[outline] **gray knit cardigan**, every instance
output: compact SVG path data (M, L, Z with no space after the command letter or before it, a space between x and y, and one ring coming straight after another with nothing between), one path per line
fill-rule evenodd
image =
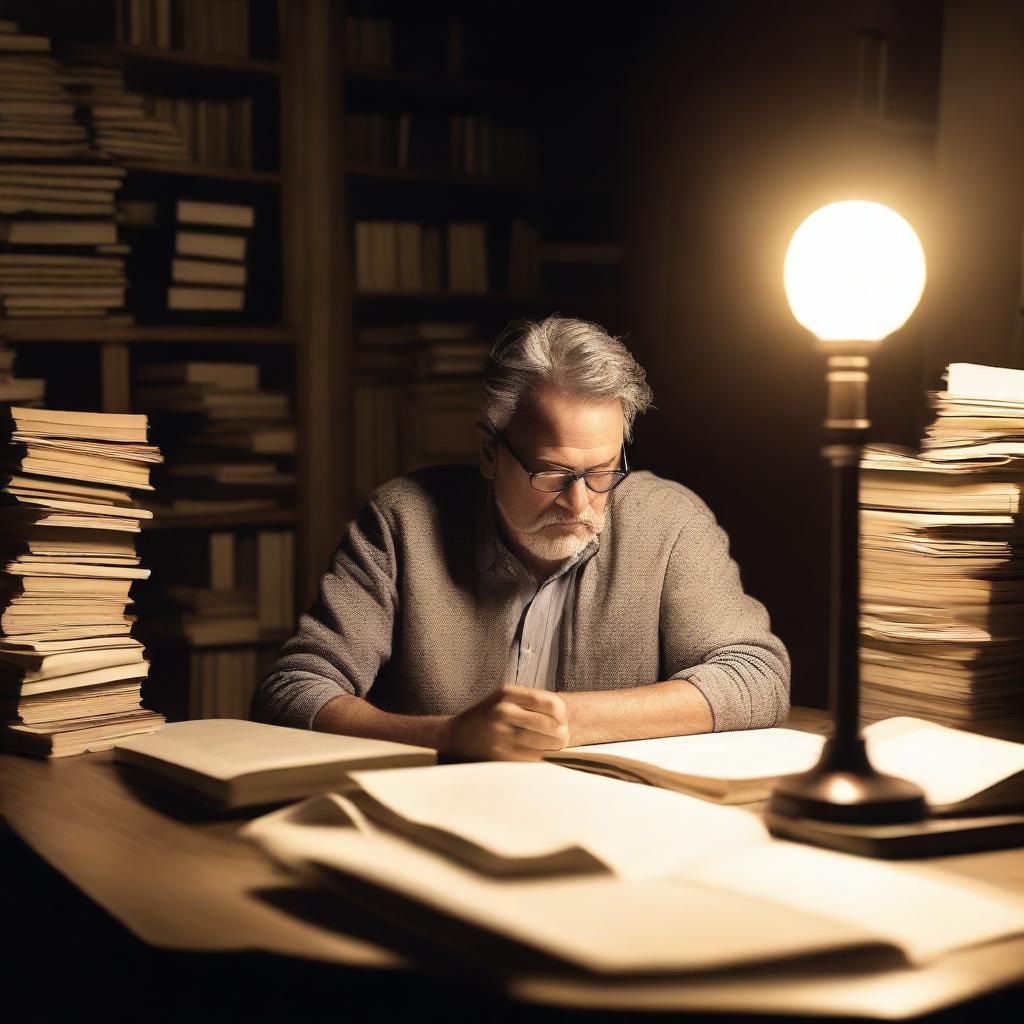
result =
M253 698L253 718L308 729L320 707L338 694L356 694L384 710L413 714L454 714L492 694L504 678L519 613L518 588L508 551L497 542L493 486L473 465L427 467L379 486L347 528L320 585L319 595ZM783 643L772 633L764 605L744 592L727 537L704 502L688 488L647 471L634 471L610 494L597 552L578 567L567 598L555 680L557 691L631 688L669 679L689 679L709 702L716 731L768 727L784 722L789 711L789 658Z

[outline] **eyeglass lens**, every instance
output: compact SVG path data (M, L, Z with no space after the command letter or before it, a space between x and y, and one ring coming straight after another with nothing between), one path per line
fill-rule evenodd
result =
M567 473L555 471L543 471L533 475L533 483L536 488L545 491L558 491L562 490L575 480L574 476ZM624 475L618 471L598 471L591 473L584 474L584 478L587 485L591 490L601 493L611 490Z

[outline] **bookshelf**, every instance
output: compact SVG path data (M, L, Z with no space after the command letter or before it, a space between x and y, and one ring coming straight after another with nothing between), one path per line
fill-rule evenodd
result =
M594 319L620 332L617 268L543 260L538 247L542 241L615 242L607 182L574 174L564 152L578 145L564 130L575 118L553 100L561 88L549 71L525 84L491 58L510 45L530 61L530 18L518 15L515 39L495 32L473 5L430 5L245 0L249 47L215 45L214 25L204 47L190 36L187 14L228 6L240 18L239 0L107 2L73 6L50 0L0 0L0 18L17 19L23 32L49 36L58 59L116 75L163 117L176 117L193 140L189 154L118 153L112 159L125 175L121 198L137 202L160 196L253 207L262 238L260 262L250 263L246 311L239 317L199 314L175 320L142 308L133 321L65 318L34 322L0 321L2 341L17 351L19 373L47 377L49 405L110 412L141 411L135 382L140 368L167 361L258 363L262 381L292 395L296 434L294 500L271 507L157 514L141 535L142 561L155 569L147 591L160 595L158 563L198 575L208 552L228 533L250 554L255 537L292 534L295 609L306 605L347 521L375 483L421 464L472 459L474 414L482 358L418 344L407 366L367 368L366 356L390 348L363 344L366 332L422 323L470 323L474 329L455 342L469 348L489 341L512 318L540 318L554 311ZM360 288L356 242L357 223L412 224L437 230L441 243L436 282ZM352 114L383 122L405 116L459 133L428 160L388 161L352 142ZM176 718L189 713L186 679L197 647L165 638L152 645L154 706ZM374 66L346 49L355 17L391 22L397 47L390 67ZM265 665L289 630L278 624L244 640L222 638L215 650L256 650ZM233 118L242 110L249 128L230 122L245 147L229 153L207 144L211 118ZM461 267L448 252L450 224L477 224L475 237L462 237ZM403 39L419 27L427 62L408 61ZM520 239L517 272L510 273L513 221L534 231ZM161 16L138 32L124 17L140 9ZM611 235L588 236L592 224L610 225Z
M337 178L345 184L337 209L337 234L346 240L349 283L338 295L339 340L352 384L352 478L346 511L352 516L373 486L394 475L433 462L475 462L475 416L486 349L510 319L540 319L554 312L600 321L615 332L622 310L619 261L545 257L544 246L552 240L575 242L583 250L619 241L594 231L618 223L609 183L575 173L566 154L575 147L600 162L604 139L579 140L572 109L558 99L567 67L541 48L531 13L505 16L464 3L439 3L424 11L399 3L354 0L335 6L332 30L341 67L337 84ZM530 74L517 74L509 66L508 53ZM410 337L399 337L401 325L408 325ZM447 338L440 324L455 325ZM452 358L462 343L464 358Z
M136 400L137 373L150 364L176 361L257 363L262 385L288 391L295 411L297 484L283 490L273 508L159 513L147 523L139 542L143 564L155 567L141 609L160 606L170 584L202 585L213 568L204 564L206 546L229 534L249 561L262 535L295 537L290 570L283 570L284 546L277 552L278 585L295 600L275 610L292 624L295 610L310 599L325 560L337 539L341 506L335 468L315 454L339 449L335 425L342 385L321 372L334 329L318 312L330 267L321 262L323 275L293 272L321 261L306 204L329 173L294 150L308 148L309 134L323 127L311 114L328 95L327 79L310 76L305 62L311 23L329 13L329 3L292 4L261 0L216 0L198 5L175 0L77 5L0 0L0 18L16 20L22 33L48 36L61 66L115 70L128 92L144 94L160 116L178 117L178 109L191 106L195 121L178 118L183 136L192 130L189 158L119 153L110 160L125 172L119 200L190 198L202 202L253 207L256 221L248 251L245 311L239 316L198 313L175 316L150 308L132 309L133 318L0 320L0 344L16 350L18 375L46 377L49 406L112 412L141 412ZM222 658L238 651L253 684L293 629L281 622L241 641L226 633L220 642L200 647L185 639L146 640L153 668L144 692L148 705L179 719L196 703L187 678L196 653L207 650ZM138 14L172 19L163 45L125 41ZM204 119L208 138L227 122L227 107L243 117L231 123L233 144L244 138L246 147L201 147ZM197 48L193 18L207 20L209 49Z

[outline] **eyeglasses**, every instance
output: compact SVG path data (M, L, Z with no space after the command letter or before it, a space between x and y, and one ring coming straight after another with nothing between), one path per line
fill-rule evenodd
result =
M492 433L506 448L528 475L532 488L545 492L554 493L563 491L580 479L591 492L606 493L616 488L630 472L624 444L621 449L620 458L621 468L616 470L591 470L578 474L565 470L555 470L531 471L522 459L508 443L503 433L488 420Z

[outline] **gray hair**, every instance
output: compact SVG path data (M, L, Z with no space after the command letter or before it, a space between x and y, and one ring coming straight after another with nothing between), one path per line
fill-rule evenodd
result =
M524 320L510 322L492 345L484 371L482 411L499 431L506 427L523 397L536 387L551 386L573 397L596 400L620 398L623 404L625 441L631 442L633 419L653 406L653 394L646 382L646 374L623 343L598 325L584 320L561 317L556 313L539 322Z

